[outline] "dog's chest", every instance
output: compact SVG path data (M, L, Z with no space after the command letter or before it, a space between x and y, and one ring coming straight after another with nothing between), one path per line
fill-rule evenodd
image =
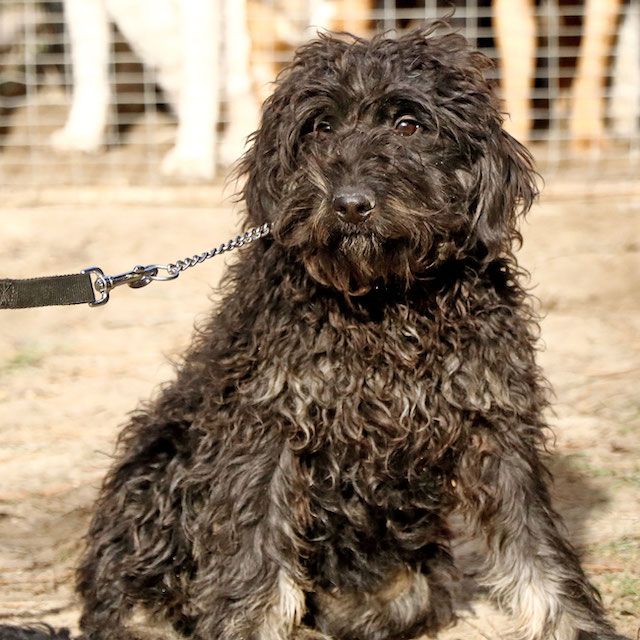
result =
M313 543L312 573L320 583L350 587L365 584L375 585L380 575L400 564L416 562L429 555L442 530L441 515L450 509L453 458L435 394L436 377L421 368L404 366L383 357L376 362L354 364L358 354L353 354L353 359L341 367L327 368L327 360L319 359L317 371L323 382L311 383L308 377L302 394L296 394L296 423L291 422L293 446L297 448L309 485L311 522L308 534Z
M418 440L436 447L441 430L439 426L442 407L435 391L441 380L441 371L444 364L441 349L426 350L413 325L407 324L399 330L382 327L352 328L341 333L329 327L315 334L300 336L289 352L287 344L279 353L268 352L271 357L262 362L259 371L245 389L256 402L279 414L288 436L298 449L312 451L333 448L358 459L376 457L380 464L390 463L393 457L396 466L401 463L402 452L412 448Z
M291 333L297 338L290 350L288 341L267 352L271 357L263 362L261 374L252 385L253 400L275 414L289 442L305 465L310 478L314 508L332 519L331 527L355 527L366 533L381 532L391 516L407 524L441 508L445 478L452 463L451 444L457 435L460 420L438 392L447 348L429 328L419 326L408 313L404 318L363 326L355 324L338 328L328 325L316 331L304 326ZM424 346L429 334L430 348Z

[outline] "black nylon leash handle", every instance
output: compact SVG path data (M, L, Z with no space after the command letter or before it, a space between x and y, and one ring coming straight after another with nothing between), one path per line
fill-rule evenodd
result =
M86 273L33 278L29 279L0 279L0 309L14 309L34 307L91 303L95 302L95 296L90 274Z

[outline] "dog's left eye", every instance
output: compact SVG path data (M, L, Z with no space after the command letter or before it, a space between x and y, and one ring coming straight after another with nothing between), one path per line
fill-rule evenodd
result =
M331 123L325 120L317 122L314 126L314 132L322 134L328 134L333 132L333 129Z
M394 126L394 130L401 136L406 137L413 135L418 131L422 129L422 125L414 118L411 116L400 116L395 122Z

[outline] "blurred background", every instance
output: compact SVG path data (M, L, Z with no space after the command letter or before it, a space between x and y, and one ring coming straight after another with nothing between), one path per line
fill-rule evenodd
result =
M624 179L638 175L640 166L640 10L638 0L253 0L196 2L186 11L179 0L0 0L0 186L77 185L154 185L168 178L178 182L191 179L210 180L240 155L246 135L257 127L260 102L270 93L272 80L300 44L319 29L347 30L363 37L382 30L403 30L457 9L451 24L496 63L491 76L504 100L508 129L533 149L544 174L589 178ZM205 150L210 142L216 151Z
M300 44L319 28L344 29L363 36L388 29L404 30L457 8L451 23L496 62L491 76L510 116L504 125L533 151L546 184L541 198L523 224L524 245L517 258L532 275L528 281L542 319L539 361L555 390L554 410L547 416L557 435L551 443L554 500L588 573L602 593L607 610L620 631L636 639L640 622L640 22L639 0L455 0L93 0L0 0L0 278L74 273L95 263L112 275L141 264L169 262L214 247L237 233L238 220L225 175L258 123L260 102L270 93L272 80ZM106 307L73 306L0 312L0 623L44 621L77 629L79 603L73 591L73 572L96 492L109 465L117 434L129 411L173 375L171 365L188 346L194 325L212 313L210 298L234 252L202 264L173 281L134 290L119 287ZM444 640L507 639L508 622L477 592L456 626L440 636Z

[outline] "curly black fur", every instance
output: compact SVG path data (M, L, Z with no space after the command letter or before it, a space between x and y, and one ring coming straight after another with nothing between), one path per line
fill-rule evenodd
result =
M70 632L66 629L57 630L46 624L41 623L35 625L24 627L19 627L8 625L0 625L0 640L70 640Z
M613 639L616 635L604 618L599 596L584 576L574 550L559 531L546 486L547 476L539 454L544 442L547 387L534 358L537 326L512 253L518 214L527 211L536 194L531 158L524 148L502 130L498 103L483 75L489 63L455 34L437 35L432 26L395 39L381 36L369 41L326 35L301 48L264 107L262 125L240 167L246 178L247 226L271 222L274 236L250 246L226 276L226 296L207 326L198 334L175 379L155 401L136 413L120 437L117 460L102 487L78 572L78 590L85 604L80 627L89 640L122 640L132 637L125 624L135 605L168 619L178 631L202 640L318 638L388 640L433 633L455 620L448 585L456 571L450 555L449 516L462 513L469 531L488 541L484 580L500 605L513 614L518 635L529 640ZM347 222L336 213L336 193L365 193L371 210Z

